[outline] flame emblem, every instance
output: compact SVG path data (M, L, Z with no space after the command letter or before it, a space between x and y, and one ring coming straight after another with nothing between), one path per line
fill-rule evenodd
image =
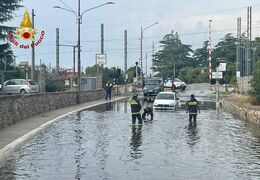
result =
M34 37L37 33L36 29L34 29L33 30L31 21L30 16L28 10L26 10L24 14L23 18L20 25L20 28L17 29L16 32L20 39L25 40L29 40L34 41Z

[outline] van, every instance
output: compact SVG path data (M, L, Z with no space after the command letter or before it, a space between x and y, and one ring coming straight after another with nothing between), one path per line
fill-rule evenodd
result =
M19 94L34 93L38 93L39 91L39 87L37 83L33 80L29 79L11 79L4 82L4 84L3 91L4 89L4 94ZM0 91L2 91L2 87L0 84Z

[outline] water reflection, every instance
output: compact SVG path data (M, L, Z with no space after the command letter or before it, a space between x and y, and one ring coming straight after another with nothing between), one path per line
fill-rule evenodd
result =
M113 111L114 110L115 102L108 102L108 103L97 106L90 108L89 109L89 110L94 111L100 113L102 113L106 111Z
M187 144L191 147L189 148L193 148L198 141L199 139L198 133L197 124L189 124L187 127L187 135L188 139L187 140Z
M81 114L82 113L76 113L75 125L74 128L75 147L74 151L75 150L74 154L75 162L76 166L75 179L80 180L82 175L81 168L82 170L82 160L84 156L84 149L82 148L83 140L84 129L81 122L82 121Z
M131 157L133 157L134 159L138 159L142 157L143 156L141 151L140 147L142 144L142 125L133 125L132 128L132 135L130 144L131 152L130 151Z
M63 179L67 180L75 179L79 180L92 179L122 179L126 180L135 179L210 179L214 180L221 179L259 179L260 175L260 133L259 128L253 124L236 119L228 113L224 112L218 115L215 110L211 110L203 111L198 117L197 126L188 126L188 121L186 112L181 110L173 113L163 112L155 112L155 121L144 122L143 126L131 126L130 117L130 107L127 101L123 101L118 103L110 103L75 114L69 115L65 120L54 124L47 130L31 139L8 159L7 164L0 168L0 180L5 179L9 180L34 179L40 180L51 179ZM111 111L102 111L106 109L111 109Z
M105 111L109 111L113 110L113 106L111 102L108 102L106 105Z

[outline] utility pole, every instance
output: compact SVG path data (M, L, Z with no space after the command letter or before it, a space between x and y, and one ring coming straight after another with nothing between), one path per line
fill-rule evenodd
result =
M211 32L211 24L212 20L209 20L209 40L208 44L209 58L208 57L209 65L209 82L212 78L212 58L211 60L212 56L211 58L212 49L212 45Z
M73 80L74 82L75 74L75 70L76 66L75 68L76 64L75 66L76 62L75 64L76 56L76 47L78 46L73 46ZM73 83L73 82L72 81L72 83Z
M34 34L32 38L33 39L32 42L33 46L32 47L32 58L31 73L31 79L34 80L35 80L34 74L35 68L35 49L34 38ZM34 29L34 18L35 14L34 13L34 9L32 9L32 29Z
M101 54L104 54L104 24L101 24Z
M78 70L77 74L78 72L77 87L78 85L77 90L77 104L80 104L80 84L81 80L80 82L81 72L81 58L80 60L81 53L80 55L81 51L81 47L80 42L81 41L80 36L80 28L81 20L80 5L80 0L78 0L78 14L77 18L78 22L78 46L77 44L78 48Z
M59 52L60 54L59 49L59 45L60 47L59 40L59 28L56 28L56 72L58 76L59 70Z
M125 78L125 83L127 83L127 78L128 80L127 73L127 30L124 30L124 64Z
M146 73L145 71L146 77L148 76L147 72L148 74L147 69L147 63L148 65L147 60L147 52L145 57L146 61Z
M247 53L246 60L246 67L247 83L247 90L249 90L249 79L250 81L249 77L251 73L251 44L252 28L252 8L250 5L247 9L247 48L246 53L247 51L246 55Z
M155 50L155 44L153 40L152 45L152 59L154 58ZM152 69L152 77L154 74L154 69ZM152 68L153 66L154 68L154 64L152 60Z
M238 91L240 86L241 85L240 82L241 77L240 64L240 54L241 38L241 17L238 17L237 20L237 39L236 54L236 71L237 87Z
M104 24L101 24L101 54L104 54ZM101 74L102 74L104 66L104 64L101 64Z
M143 41L142 43L143 39L143 29L141 26L141 31L140 46L140 62L139 60L140 68L141 83L143 87L143 51L142 53L143 49L142 45L143 47Z

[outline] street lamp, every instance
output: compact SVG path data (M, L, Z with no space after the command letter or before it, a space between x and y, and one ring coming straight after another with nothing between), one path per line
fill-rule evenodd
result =
M143 46L142 48L143 44L143 32L149 28L155 25L159 24L159 22L156 22L144 28L141 27L141 31L140 46L140 68L141 82L143 86L143 54L142 50L143 52Z
M78 0L78 12L74 11L75 10L65 8L58 6L54 6L54 8L62 9L63 10L73 13L76 17L76 18L78 25L78 41L77 45L78 49L78 65L77 82L77 102L79 105L80 101L80 85L81 67L81 61L80 56L81 58L80 52L81 54L80 37L80 25L82 22L82 17L84 14L85 13L94 9L107 5L114 4L113 2L109 2L105 3L102 4L85 10L81 13L80 8L80 0Z

